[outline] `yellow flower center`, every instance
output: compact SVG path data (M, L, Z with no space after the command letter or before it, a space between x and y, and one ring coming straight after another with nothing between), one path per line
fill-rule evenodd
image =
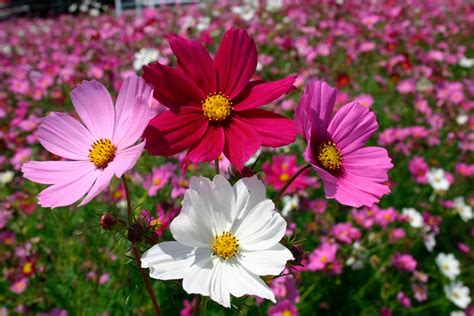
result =
M212 248L213 254L218 256L225 260L232 257L238 252L239 246L237 238L231 233L227 232L223 232L222 234L216 237L213 243Z
M288 181L289 177L290 176L286 173L282 173L284 174L281 174L279 178L280 180L280 181L284 182Z
M342 158L341 154L339 150L333 142L329 141L321 144L318 149L318 159L324 168L330 171L335 171L341 168L342 162Z
M289 310L284 310L281 315L284 316L292 316L293 315L291 311Z
M153 182L155 186L156 186L160 185L161 181L161 178L155 178Z
M220 93L210 94L206 99L202 101L202 107L204 114L208 119L210 121L220 121L224 120L231 114L232 108L232 103L229 98Z
M30 262L28 262L24 264L23 269L22 269L24 274L30 274L33 270L33 264Z
M116 153L117 148L112 143L109 139L99 139L92 144L92 148L89 151L88 157L93 164L98 168L104 169L114 158Z

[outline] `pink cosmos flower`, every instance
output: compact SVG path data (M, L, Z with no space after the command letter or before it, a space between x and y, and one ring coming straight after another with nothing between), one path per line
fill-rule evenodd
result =
M26 290L28 282L28 280L27 278L23 278L15 282L10 286L10 290L13 292L17 294L19 294Z
M419 156L415 156L410 160L409 165L409 170L412 175L417 183L425 184L428 182L427 177L426 175L429 170L429 167L423 157Z
M167 184L173 174L174 174L175 168L174 164L169 163L162 166L153 168L151 174L146 178L145 183L145 187L148 188L148 196L155 196L158 190L162 188Z
M268 310L268 315L271 316L297 316L299 315L298 310L294 304L291 301L287 300L281 300L283 301L279 301L276 305L271 306Z
M377 224L384 228L389 224L395 221L396 221L398 213L397 212L394 208L390 207L391 208L383 209L379 209L379 210L375 215L375 220Z
M297 165L296 156L292 155L277 155L272 157L271 163L265 162L262 167L265 175L265 181L276 190L279 190L300 170L301 166ZM307 188L308 186L317 184L316 179L308 176L307 174L309 170L304 172L294 180L285 192L287 195Z
M346 244L351 244L355 241L359 239L360 239L361 235L360 230L356 228L351 225L351 223L338 223L331 228L331 235L332 235L340 242Z
M337 244L334 244L326 241L322 241L324 242L309 255L309 262L306 268L310 271L314 271L323 270L336 261L336 255L338 248Z
M49 151L54 154L69 160L66 161L31 161L24 164L22 170L24 177L34 182L52 185L38 194L39 204L44 207L57 207L69 205L77 201L86 195L80 205L86 204L107 187L113 176L121 177L125 172L133 167L143 150L145 142L135 145L142 134L149 120L149 106L152 96L152 89L146 84L144 80L133 75L125 81L119 93L115 108L109 93L103 85L95 81L85 81L71 92L72 102L83 124L67 114L54 112L44 119L38 129L38 137L41 144Z
M417 266L417 262L411 255L407 254L404 254L396 253L392 256L391 260L391 264L399 270L401 271L414 272Z
M153 63L143 68L143 78L155 87L154 97L161 103L170 109L152 119L144 134L147 140L146 149L153 155L171 156L188 149L185 162L203 162L217 159L222 152L237 169L242 170L246 161L262 146L278 147L290 144L295 140L296 134L293 121L274 113L257 108L271 102L292 89L296 76L290 76L274 82L250 81L255 72L257 64L257 50L254 41L244 30L232 28L225 33L219 48L213 60L207 50L198 42L175 36L169 39L170 46L177 58L178 68L174 68L158 63Z
M352 102L345 105L333 116L333 109L336 98L336 90L324 82L314 81L308 84L302 96L296 111L295 118L296 127L307 144L305 158L315 169L319 174L324 184L325 193L327 198L335 198L339 203L355 207L370 206L379 201L381 196L390 192L389 187L383 183L388 180L388 170L393 167L386 150L380 147L364 147L365 143L378 127L374 113L356 102Z

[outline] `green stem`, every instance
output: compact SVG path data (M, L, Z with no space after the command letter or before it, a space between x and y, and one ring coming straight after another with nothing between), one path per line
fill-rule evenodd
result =
M215 173L216 175L220 173L219 160L219 158L218 158L214 160Z
M292 178L287 181L284 186L273 200L275 203L279 200L284 193L294 180L307 169L311 167L311 166L312 165L308 164L304 166L294 174Z

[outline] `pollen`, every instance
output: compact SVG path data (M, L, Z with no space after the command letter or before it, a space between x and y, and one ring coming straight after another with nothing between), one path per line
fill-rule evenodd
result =
M329 141L321 144L318 149L318 160L326 170L331 171L335 171L341 168L342 162L342 158L341 154L339 150L333 142Z
M217 236L214 241L212 247L213 254L218 256L225 260L232 257L237 253L239 248L238 239L231 233L227 232L223 232L223 233Z
M109 163L115 158L116 150L117 150L116 146L112 144L112 142L108 139L99 139L92 144L92 148L89 151L88 157L93 164L98 168L102 169L106 168Z
M202 101L202 107L204 114L208 119L210 121L222 121L226 119L231 113L232 109L232 103L229 98L221 93L217 93L215 94L210 94L206 99Z

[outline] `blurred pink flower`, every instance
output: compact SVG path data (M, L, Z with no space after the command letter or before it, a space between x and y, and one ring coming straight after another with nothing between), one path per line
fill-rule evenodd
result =
M411 272L415 271L417 266L417 262L411 255L407 254L401 254L397 252L397 253L393 254L393 255L391 259L391 264L399 270L402 271Z
M264 176L265 182L276 190L280 190L297 172L302 166L297 165L296 159L296 155L277 155L272 157L272 162L265 162L262 167L265 175ZM309 177L308 175L309 169L298 176L285 191L286 194L294 193L300 190L304 190L310 186L314 186L317 182L314 177Z
M298 311L296 307L293 303L288 300L283 300L281 301L280 301L275 305L269 307L268 311L268 315L271 316L297 316L299 315Z
M351 223L338 223L331 228L331 235L335 237L337 241L341 242L345 244L351 244L355 241L360 239L361 235L360 231L356 228L351 225Z
M171 163L168 163L162 166L153 168L150 175L147 176L145 182L145 187L148 188L148 196L155 196L158 190L162 188L166 185L176 169L175 165Z
M27 278L23 278L19 280L14 282L10 287L10 290L15 293L18 294L20 294L26 290L28 283L28 282Z

